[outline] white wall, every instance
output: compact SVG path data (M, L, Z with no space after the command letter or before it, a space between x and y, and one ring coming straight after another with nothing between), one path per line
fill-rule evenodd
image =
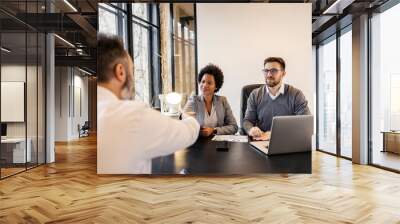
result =
M56 67L55 71L56 75L55 92L55 141L67 141L78 138L79 135L78 130L78 124L83 125L88 119L88 78L83 76L79 70L69 67ZM79 112L81 108L82 113Z
M314 111L315 76L313 74L312 65L311 4L293 4L248 3L232 4L223 3L219 4L197 4L198 69L211 62L220 66L224 73L225 82L219 94L227 96L239 125L240 113L240 95L242 87L247 84L264 83L264 79L262 74L263 62L266 57L275 56L282 57L286 62L286 68L287 74L285 82L302 90L309 103L310 110Z
M73 117L72 121L71 119L73 129L72 127L71 133L74 138L78 137L79 135L78 130L77 128L78 124L83 125L85 121L88 121L88 79L87 77L83 77L81 72L79 70L75 70L74 74L74 84L73 82L74 88L74 109L73 107L74 112L72 113Z
M55 70L55 141L68 141L68 119L69 115L68 110L69 105L68 100L69 100L68 91L69 80L68 71L68 67L56 67Z

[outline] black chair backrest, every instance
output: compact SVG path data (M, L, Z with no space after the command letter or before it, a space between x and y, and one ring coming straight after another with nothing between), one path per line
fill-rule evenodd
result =
M247 100L250 94L254 89L258 88L265 84L250 84L252 85L247 85L242 88L241 97L241 101L240 106L241 104L240 122L242 128L243 126L243 121L245 114L247 106Z
M83 124L82 129L89 129L90 127L90 125L89 121L85 121L84 126Z

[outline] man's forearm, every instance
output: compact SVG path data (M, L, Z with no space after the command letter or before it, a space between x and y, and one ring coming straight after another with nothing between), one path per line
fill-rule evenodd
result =
M254 125L251 121L247 120L244 120L243 123L243 127L241 127L245 130L246 134L248 134L251 128L255 126Z

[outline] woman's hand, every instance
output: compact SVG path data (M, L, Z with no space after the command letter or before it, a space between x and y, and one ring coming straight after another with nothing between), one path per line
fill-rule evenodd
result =
M206 127L201 127L200 131L200 135L204 137L208 137L211 136L214 132L214 128Z

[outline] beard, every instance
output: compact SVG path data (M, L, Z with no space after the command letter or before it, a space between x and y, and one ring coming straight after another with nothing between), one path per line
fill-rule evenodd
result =
M272 87L271 88L276 86L281 83L281 79L277 80L273 79L266 79L266 83L268 87Z
M121 91L121 98L124 100L133 100L134 98L134 91L133 76L128 76L133 78L127 78L125 82Z
M121 96L122 100L133 100L133 94L130 88L126 87L124 87L121 91Z

